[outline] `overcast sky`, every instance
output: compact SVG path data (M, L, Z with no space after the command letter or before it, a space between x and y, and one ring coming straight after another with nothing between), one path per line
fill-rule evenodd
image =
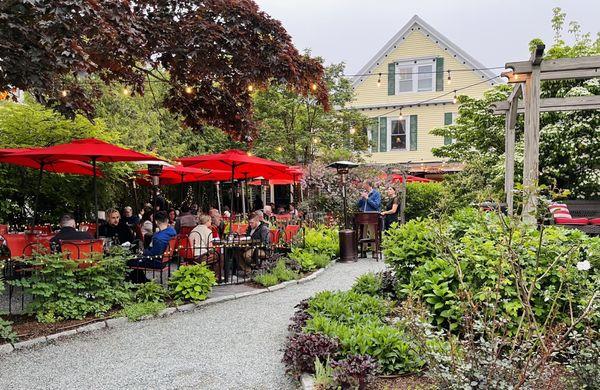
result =
M548 47L554 37L550 21L553 7L560 6L567 14L567 22L574 20L580 23L584 32L591 32L594 38L600 29L600 0L385 0L255 0L263 10L283 23L298 49L311 48L314 54L324 57L327 63L347 62L346 74L356 73L415 13L468 53L488 67L503 66L506 62L529 59L527 43L533 38L540 37Z

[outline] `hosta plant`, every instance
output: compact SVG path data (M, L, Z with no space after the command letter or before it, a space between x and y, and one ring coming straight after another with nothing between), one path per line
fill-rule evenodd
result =
M215 274L211 270L207 268L205 263L194 265L183 266L173 273L169 282L171 288L173 299L196 302L207 299L208 295L211 291L216 282Z

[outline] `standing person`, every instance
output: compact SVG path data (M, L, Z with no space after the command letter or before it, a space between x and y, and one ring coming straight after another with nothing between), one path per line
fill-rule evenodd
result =
M366 181L364 184L363 191L361 191L361 198L358 202L359 211L364 212L379 212L381 208L381 194L373 187L373 183L370 181Z
M386 210L380 213L384 216L384 230L388 230L391 224L398 221L398 215L400 210L398 197L395 190L392 186L389 186L386 191L386 194L388 198L388 201L386 205Z

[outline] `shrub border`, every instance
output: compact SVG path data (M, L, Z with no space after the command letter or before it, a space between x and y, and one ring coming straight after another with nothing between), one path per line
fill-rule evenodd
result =
M77 328L27 340L14 343L0 344L0 357L16 351L38 347L60 339L69 338L78 334L87 334L96 332L107 328L111 329L121 327L133 322L128 320L127 317L104 318ZM263 288L245 292L207 299L197 303L189 303L173 307L167 307L154 316L152 315L145 316L139 321L157 318L161 318L169 316L179 312L190 312L200 308L223 302L280 290L294 284L302 284L315 279L328 268L335 264L335 260L333 260L325 267L317 270L305 277L300 279L283 282L267 288Z

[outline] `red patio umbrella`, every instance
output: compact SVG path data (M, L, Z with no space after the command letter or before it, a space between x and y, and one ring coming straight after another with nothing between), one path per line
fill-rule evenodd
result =
M226 170L231 172L231 195L230 200L231 210L233 210L233 188L235 179L245 179L262 176L267 179L286 172L289 166L274 161L253 156L241 150L228 150L220 153L182 158L178 160L185 166L208 169Z
M13 154L14 156L25 157L36 160L42 164L46 164L65 159L84 161L91 161L93 169L93 186L96 217L97 224L98 205L97 192L97 170L96 166L97 162L116 162L139 161L149 160L154 161L160 161L159 158L124 148L93 138L86 138L72 141L68 143L60 144L48 147L17 152Z
M36 150L36 148L15 148L13 149L0 149L0 163L22 166L38 170L39 172L36 198L34 206L33 223L34 227L36 223L39 195L42 181L43 171L67 174L87 175L91 176L94 175L94 166L77 160L57 160L49 163L41 162L32 158L15 155L15 153ZM99 176L102 176L101 171Z

